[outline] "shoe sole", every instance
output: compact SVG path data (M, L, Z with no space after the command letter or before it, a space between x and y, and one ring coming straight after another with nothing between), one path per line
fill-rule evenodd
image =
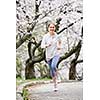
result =
M54 90L54 92L57 92L59 90Z

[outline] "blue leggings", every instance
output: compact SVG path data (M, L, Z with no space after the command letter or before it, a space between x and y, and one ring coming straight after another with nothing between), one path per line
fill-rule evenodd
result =
M57 64L59 60L60 57L58 55L56 56L55 56L47 62L50 68L50 73L53 78L55 75L56 70L57 68Z

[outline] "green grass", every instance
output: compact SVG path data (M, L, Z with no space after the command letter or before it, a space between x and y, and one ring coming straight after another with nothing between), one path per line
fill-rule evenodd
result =
M48 81L52 79L50 78L36 78L38 79L35 78L26 80L22 80L19 76L17 79L16 77L16 85L18 85L32 81Z
M48 77L44 78L36 78L38 79L34 78L30 80L36 81L40 80L47 81L51 80L51 78L46 78Z

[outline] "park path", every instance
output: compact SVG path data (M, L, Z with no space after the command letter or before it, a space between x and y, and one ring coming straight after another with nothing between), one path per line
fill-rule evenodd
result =
M30 86L29 89L29 96L30 100L83 100L83 82L81 81L77 82L65 82L58 84L58 91L56 92L53 91L53 83L46 84L42 84L35 86Z

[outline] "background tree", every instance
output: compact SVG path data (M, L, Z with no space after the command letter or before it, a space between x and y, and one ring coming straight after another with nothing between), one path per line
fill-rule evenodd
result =
M47 31L47 27L50 22L52 22L56 23L56 31L61 37L63 45L63 48L62 57L61 57L58 65L64 60L69 60L71 65L70 70L69 78L71 79L75 79L75 77L76 71L75 71L77 63L82 62L82 56L81 59L78 59L80 55L80 51L82 46L82 18L83 20L82 13L82 0L59 0L29 0L17 0L16 3L16 12L17 10L16 16L17 20L16 21L16 45L17 53L18 53L20 48L21 48L24 44L26 48L22 50L24 50L27 49L25 53L27 53L27 57L24 59L25 71L25 75L26 79L32 78L35 77L35 70L34 68L37 63L43 63L41 62L45 61L45 51L40 48L41 40L43 36ZM40 72L43 72L44 69L39 68L41 69ZM70 57L73 55L75 55L74 57Z

